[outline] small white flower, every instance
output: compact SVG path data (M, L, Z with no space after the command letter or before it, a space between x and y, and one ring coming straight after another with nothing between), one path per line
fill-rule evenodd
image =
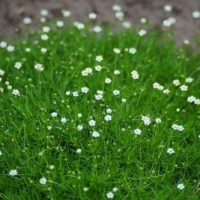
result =
M145 126L146 124L147 126L151 124L151 119L147 116L142 116L142 120Z
M200 17L200 11L196 10L192 12L192 15L194 19L199 19Z
M112 6L112 10L116 12L117 11L121 11L121 6L120 6L116 4Z
M18 171L16 169L12 169L9 171L9 175L12 176L17 176L18 175Z
M120 71L118 70L114 70L114 74L117 75L121 74L120 73Z
M76 21L72 24L79 30L83 30L85 27L86 26L82 23Z
M170 5L166 5L165 4L164 9L166 12L171 12L172 10L172 6Z
M54 165L50 165L49 168L51 170L52 170L56 167Z
M11 45L8 45L6 49L7 49L8 52L13 52L15 49L15 47Z
M16 96L20 96L20 93L18 89L13 89L12 92L12 94Z
M81 90L82 93L88 93L89 92L89 88L87 87L82 87Z
M141 135L142 130L141 132L141 130L137 128L137 129L134 130L134 134L137 135Z
M7 44L7 42L3 41L0 42L0 47L2 48L6 48Z
M174 154L175 152L173 148L168 148L167 151L168 154Z
M123 21L122 24L123 27L127 29L129 29L131 26L131 22L127 21Z
M64 26L64 22L62 21L57 21L56 23L57 27L62 28Z
M118 20L122 21L124 17L124 13L121 11L117 11L116 13L115 11L115 16Z
M43 9L40 11L40 15L44 17L48 16L49 12L47 11L49 10Z
M177 189L182 190L186 187L185 186L183 183L179 183L177 186Z
M45 48L41 48L40 50L42 54L45 54L47 51L47 49Z
M80 154L82 152L81 148L78 148L76 151L77 154Z
M103 61L103 56L99 55L95 57L97 58L95 59L98 63L99 62Z
M122 51L118 48L114 48L113 51L115 54L120 54L121 52Z
M114 90L113 93L114 96L116 96L120 95L120 91L118 90Z
M0 151L0 156L2 156L2 154L3 154L1 150Z
M31 24L32 23L32 19L30 17L26 17L23 19L23 23L26 25Z
M145 18L141 18L140 21L143 25L144 24L147 22L147 19Z
M155 121L157 124L161 123L162 122L160 118L156 118Z
M111 121L112 120L112 116L111 115L107 115L104 117L105 121Z
M103 29L99 26L95 26L94 25L93 30L95 33L100 33L102 30Z
M179 86L180 85L180 81L177 79L175 81L174 79L172 83L174 84L172 85Z
M129 53L134 55L137 51L137 49L133 47L131 48L129 48L128 51Z
M102 70L102 66L98 65L96 66L95 67L96 72L97 71L101 71Z
M47 179L45 177L41 177L43 178L40 178L39 183L43 185L47 184Z
M58 113L56 112L52 112L51 115L53 117L57 117L58 115Z
M181 91L187 91L188 90L188 86L186 85L181 85L180 88Z
M48 26L44 26L42 29L43 32L48 33L50 31L50 27Z
M106 84L110 84L112 81L110 78L106 78L105 81Z
M138 32L139 36L143 37L142 36L146 35L147 31L146 33L146 30L142 29Z
M78 125L77 128L78 132L79 131L83 130L83 125Z
M20 62L16 62L14 66L16 69L20 69L22 67L22 63Z
M46 34L42 34L41 36L41 40L46 41L49 39L48 35Z
M76 91L72 92L72 94L74 97L78 97L79 95L80 94Z
M67 118L63 117L62 119L61 117L61 122L64 123L68 122L67 121Z
M90 119L88 123L89 125L90 126L95 126L96 125L96 121L92 119L91 120Z
M164 87L158 83L156 82L154 83L153 84L153 88L161 91L162 89L163 91Z
M44 68L42 64L38 63L37 62L34 66L35 69L40 72L44 70Z
M184 80L188 83L192 83L193 82L193 78L189 77Z
M92 137L96 138L100 137L100 136L99 132L95 131L92 132Z
M115 186L112 190L113 192L117 192L118 190L117 186L116 188Z
M97 17L96 13L89 13L88 18L93 20L97 18Z
M107 191L106 196L108 199L113 199L114 197L114 193L112 192L108 192Z
M132 78L136 80L137 79L139 79L139 73L135 70L134 70L131 72Z
M93 71L92 68L84 68L86 69L82 70L81 74L82 72L82 76L87 76L91 74L92 74Z
M108 108L106 109L106 113L110 113L108 114L112 113L112 109Z
M67 10L62 10L61 12L64 17L66 18L70 16L71 16L71 11Z

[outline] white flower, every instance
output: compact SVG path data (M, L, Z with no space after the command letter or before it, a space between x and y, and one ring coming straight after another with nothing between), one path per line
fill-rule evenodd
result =
M15 176L19 174L18 173L16 169L11 169L9 172L10 177L11 176Z
M110 78L106 78L105 81L106 84L110 84L112 81Z
M16 96L20 96L20 93L18 89L13 89L12 92L12 94Z
M108 192L107 191L106 196L108 199L113 199L114 197L114 193L112 192Z
M99 55L98 56L97 55L95 59L98 63L99 62L103 61L103 56Z
M115 54L120 54L121 52L122 51L118 48L114 48L113 50Z
M97 17L96 13L89 13L88 18L93 20L97 18Z
M186 85L181 85L180 88L181 91L187 91L188 90L188 86Z
M42 34L41 36L41 40L45 41L49 39L48 35L46 34Z
M88 93L89 89L88 87L82 87L81 90L82 93Z
M45 177L41 177L43 178L40 178L39 183L43 185L47 184L47 179Z
M156 118L155 121L157 124L161 123L162 122L160 118Z
M193 78L189 77L184 80L188 83L189 83L193 82Z
M26 17L23 19L23 23L27 25L32 23L32 19L30 17Z
M51 170L52 170L56 167L54 165L50 165L49 168Z
M117 186L116 188L115 186L112 190L113 192L117 192L118 190Z
M112 116L111 115L107 115L104 117L105 121L111 121L112 120Z
M61 117L61 122L64 123L68 122L67 121L67 118L63 117L62 119Z
M43 9L40 11L40 15L44 17L48 16L49 12L47 11L49 10Z
M71 11L67 10L62 10L61 12L64 17L66 18L70 16L71 16Z
M134 70L131 72L132 78L136 80L137 79L139 79L139 73L135 70Z
M141 135L142 130L141 132L141 130L137 128L138 129L136 129L133 131L135 135Z
M89 124L89 126L95 126L96 125L96 121L92 119L88 122Z
M114 70L114 74L117 75L121 74L120 73L120 71L118 70Z
M93 31L96 33L100 33L102 30L103 29L99 26L95 26L94 28L93 26Z
M174 154L175 152L173 148L168 148L167 151L168 154Z
M145 18L141 18L140 21L143 25L144 24L147 22L147 19Z
M123 21L122 24L123 27L127 29L131 27L131 22L127 21Z
M34 66L35 69L40 72L44 70L44 68L42 64L38 63L37 62Z
M112 10L115 11L121 11L121 6L120 6L116 4L112 6Z
M170 90L168 89L164 89L163 92L165 94L169 94L170 92Z
M52 112L51 115L53 117L57 117L58 116L57 112Z
M145 126L146 125L150 125L151 123L151 119L147 116L142 116L142 120Z
M7 44L7 42L3 41L0 42L0 47L2 48L6 48Z
M22 63L20 62L16 62L14 66L16 69L20 69L22 67Z
M2 154L3 154L1 150L0 151L0 156L2 156Z
M179 86L180 84L180 82L177 78L175 81L174 79L172 83L176 86Z
M80 94L76 91L72 92L72 94L74 97L78 97L79 95Z
M48 26L44 26L42 29L43 32L48 33L50 31L50 27Z
M113 93L114 96L116 96L120 95L120 91L118 90L114 90Z
M95 131L92 132L92 137L96 138L100 137L100 136L99 132Z
M129 53L134 55L137 51L137 49L133 47L131 48L129 48L128 51Z
M200 11L196 10L192 12L192 15L194 19L196 19L200 18Z
M62 27L64 26L64 22L62 21L57 21L56 23L57 27L61 28Z
M171 12L172 10L172 6L170 5L166 5L165 4L164 9L166 12Z
M183 183L179 183L177 186L177 189L182 190L186 187L185 186Z
M101 71L102 69L103 68L99 65L95 66L95 68L96 71Z
M95 98L96 100L100 100L103 99L103 95L101 94L95 94Z
M115 12L115 17L119 20L123 20L124 16L124 13L122 11L119 11Z
M9 52L13 52L15 49L15 47L10 45L7 46L7 51Z
M108 108L106 110L107 113L112 113L112 109Z
M41 48L40 50L42 54L45 54L47 51L47 49L45 48Z
M5 71L1 69L0 70L0 76L3 76L5 73Z
M138 32L139 36L143 37L142 36L146 35L147 31L146 33L146 30L142 29Z
M72 24L79 30L81 30L85 28L85 25L82 23L76 21Z
M77 154L80 154L82 151L81 147L80 149L79 147L76 151Z
M172 127L172 129L182 132L184 129L185 128L181 125L173 124Z
M83 125L78 125L77 128L78 132L79 131L83 130Z

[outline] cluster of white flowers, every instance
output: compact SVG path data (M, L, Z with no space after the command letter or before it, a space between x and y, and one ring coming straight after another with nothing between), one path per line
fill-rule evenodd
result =
M115 5L114 4L112 8L115 13L115 17L119 20L122 21L124 18L124 14L122 10L121 6L120 6L116 4Z
M92 74L93 71L92 68L84 68L86 69L82 70L81 74L82 72L82 76L87 76L91 74Z
M172 129L176 130L181 132L184 131L184 127L181 125L173 124L172 127Z
M135 70L134 69L131 73L132 78L135 79L139 79L139 73Z
M105 93L101 90L97 90L97 91L95 95L95 99L98 100L99 100L103 99L103 94Z
M20 93L18 89L13 89L12 92L12 94L16 96L20 96Z
M142 116L142 118L141 118L145 126L146 124L147 126L151 124L151 120L150 117L146 116Z
M165 88L157 82L156 82L154 83L153 84L153 88L159 90L163 90Z
M187 99L187 100L189 103L193 103L197 105L200 105L200 99L199 99L194 96L189 96Z

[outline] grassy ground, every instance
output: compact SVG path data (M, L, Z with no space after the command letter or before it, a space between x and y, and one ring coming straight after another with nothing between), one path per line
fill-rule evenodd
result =
M191 55L185 46L177 50L166 34L161 34L157 31L152 31L141 37L135 30L123 30L113 33L109 30L105 30L98 34L91 32L89 28L82 29L79 23L78 28L71 26L64 28L51 28L47 34L41 31L20 42L16 42L14 52L11 47L1 42L0 55L1 92L0 103L1 116L0 121L0 170L0 193L1 199L11 200L44 199L67 199L96 200L113 198L121 200L146 199L199 199L200 158L199 154L200 148L200 113L199 104L200 92L199 87L200 83L199 72L200 60L198 55ZM47 32L49 28L43 28Z

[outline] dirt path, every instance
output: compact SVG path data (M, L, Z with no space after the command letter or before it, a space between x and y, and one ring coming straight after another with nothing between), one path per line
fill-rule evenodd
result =
M140 18L144 17L148 19L152 22L153 26L161 26L164 19L171 17L176 18L176 24L173 25L176 32L175 38L179 43L186 39L190 39L194 35L200 35L200 19L194 19L192 16L192 12L195 10L200 10L200 0L152 0L154 1L148 0L0 0L0 39L3 39L9 36L16 34L16 28L20 30L24 30L23 18L27 16L32 18L32 26L37 27L40 22L40 10L45 9L49 10L50 14L50 18L54 16L59 17L61 9L65 9L70 10L72 14L72 18L78 20L83 21L87 19L88 13L93 12L97 13L101 22L115 24L116 22L112 8L113 4L119 4L122 8L125 14L125 19L130 21L134 24L140 24ZM163 8L165 4L169 4L173 6L172 12L165 12Z

